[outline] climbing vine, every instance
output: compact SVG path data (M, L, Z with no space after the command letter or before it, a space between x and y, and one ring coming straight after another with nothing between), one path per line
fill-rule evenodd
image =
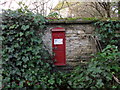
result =
M51 84L50 79L49 79L51 74L50 70L52 69L49 62L50 58L50 56L46 50L45 51L44 46L41 38L44 31L45 26L44 24L46 21L43 16L36 14L33 13L29 11L24 10L20 8L20 9L14 11L10 10L4 11L3 13L2 30L2 36L3 40L2 42L2 46L3 56L2 54L3 62L3 75L2 73L3 79L3 87L6 88L11 88L34 87L44 88Z
M69 77L70 77L68 81L69 85L73 86L71 87L74 88L78 88L95 89L101 89L99 88L106 89L112 88L119 89L120 87L120 64L119 66L120 60L120 53L115 45L106 45L108 46L101 51L103 52L98 52L89 62L83 65L81 65L77 67L76 68Z
M95 30L97 38L98 37L101 44L104 49L108 44L120 46L120 38L119 40L120 36L120 21L100 21L96 23L95 22L96 29Z

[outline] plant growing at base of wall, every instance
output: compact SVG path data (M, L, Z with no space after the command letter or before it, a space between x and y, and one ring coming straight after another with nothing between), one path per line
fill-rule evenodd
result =
M36 87L41 88L45 88L51 85L52 85L50 81L49 83L48 80L51 80L51 72L50 72L52 68L48 62L50 60L50 56L47 51L43 48L44 46L41 38L44 31L45 26L44 24L46 21L43 16L36 14L33 13L29 11L24 10L20 8L20 9L14 11L10 10L4 11L3 13L2 30L3 28L2 37L3 37L2 46L3 56L2 54L3 62L3 75L3 87L6 88L20 88L27 87L31 88Z
M107 89L110 88L114 88L119 89L120 87L120 51L119 53L117 47L113 45L111 45L113 46L109 45L108 44L106 48L102 50L102 52L97 53L95 57L87 64L86 65L77 67L74 72L72 72L71 76L68 82L72 87L73 88L92 88L96 89L101 88Z

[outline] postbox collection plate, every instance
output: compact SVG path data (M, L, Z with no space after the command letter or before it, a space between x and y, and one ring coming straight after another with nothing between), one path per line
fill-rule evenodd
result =
M59 44L63 44L63 39L54 39L54 44L59 45Z

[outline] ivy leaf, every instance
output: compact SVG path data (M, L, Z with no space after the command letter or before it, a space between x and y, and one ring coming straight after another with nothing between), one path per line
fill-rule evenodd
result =
M2 25L2 27L1 25L2 29L3 31L6 27L7 29L7 25Z
M18 61L17 60L16 65L20 65L21 66L22 65L22 61Z
M120 26L120 24L118 22L116 25L116 28L119 28Z
M26 66L28 65L23 65L24 68L28 67Z
M20 32L20 36L24 35L22 34L24 33Z
M23 45L23 42L20 42L20 45Z
M103 86L104 85L101 79L99 79L98 81L97 79L97 84L96 85L98 88Z
M19 87L21 87L22 89L24 82L25 81L20 81L19 83Z
M47 81L52 85L56 82L55 81L54 78L51 79Z
M4 37L0 36L0 41L4 39L2 38Z
M9 29L14 29L16 26L16 24L15 24L11 26L10 25Z
M29 61L29 58L28 57L24 57L21 59L25 62Z
M29 25L22 25L21 29L23 30L27 30L29 27Z

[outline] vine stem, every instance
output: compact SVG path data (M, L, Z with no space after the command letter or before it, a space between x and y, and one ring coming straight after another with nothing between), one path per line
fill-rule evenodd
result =
M119 84L120 84L120 80L116 77L113 75L112 74L113 79Z
M91 36L95 42L97 44L100 51L101 52L102 51L102 47L99 41L95 35L95 37L91 35Z

